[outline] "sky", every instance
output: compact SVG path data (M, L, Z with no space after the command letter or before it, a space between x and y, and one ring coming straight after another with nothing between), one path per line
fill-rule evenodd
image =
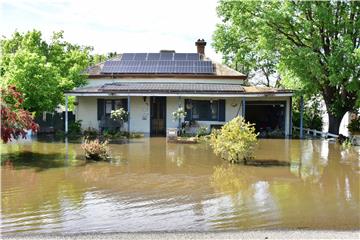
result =
M107 0L90 1L86 0L0 0L0 34L8 38L16 30L23 32L34 29L41 30L46 40L51 38L52 32L63 30L65 39L70 42L94 47L94 53L123 52L158 52L164 49L179 52L196 52L195 41L200 38L204 38L208 43L205 50L206 55L217 62L221 62L221 55L216 53L211 45L212 37L216 24L220 22L216 14L217 0L129 0L125 1Z

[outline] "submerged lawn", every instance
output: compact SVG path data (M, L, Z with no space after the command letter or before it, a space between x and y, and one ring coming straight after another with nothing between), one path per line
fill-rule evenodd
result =
M258 160L276 160L289 162L291 166L263 167L236 165L229 165L214 155L208 144L180 144L166 143L165 138L146 138L132 140L128 143L110 145L112 162L86 162L80 144L34 140L1 145L2 164L1 168L2 188L1 231L6 234L20 232L56 233L104 232L173 231L197 231L261 229L333 229L339 230L360 229L359 214L360 207L359 148L344 150L337 144L322 140L260 140L255 156Z

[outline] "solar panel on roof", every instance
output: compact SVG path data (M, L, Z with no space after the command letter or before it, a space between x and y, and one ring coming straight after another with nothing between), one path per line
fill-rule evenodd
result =
M160 60L173 60L173 57L174 53L160 53Z
M175 61L178 60L186 60L187 58L187 53L175 53L174 55L174 59Z
M197 53L188 53L187 56L187 60L200 60L200 55Z
M176 54L172 53L130 53L123 54L122 60L114 60L105 62L101 72L104 73L181 73L186 74L190 73L201 74L213 74L214 72L213 65L211 61L195 60L178 60L181 59L195 58L199 57L199 54L194 54L180 53ZM169 60L160 60L160 58L169 58ZM170 60L170 55L172 57Z
M133 60L135 55L135 53L123 53L122 56L121 60Z
M136 53L134 59L135 60L144 60L145 61L147 57L147 53Z
M160 53L149 53L148 56L147 60L159 60L160 58Z

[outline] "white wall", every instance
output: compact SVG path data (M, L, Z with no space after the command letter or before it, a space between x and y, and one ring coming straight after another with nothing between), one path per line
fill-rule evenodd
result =
M78 104L76 107L76 120L82 120L82 128L85 129L90 127L93 128L98 129L97 110L97 98L95 97L77 97Z
M133 132L138 132L149 133L150 131L150 98L146 96L145 103L143 97L130 97L130 131Z

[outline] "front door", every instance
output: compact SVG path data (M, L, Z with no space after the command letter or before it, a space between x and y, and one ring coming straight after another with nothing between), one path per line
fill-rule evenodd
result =
M151 97L150 100L151 103L150 108L150 116L151 114L150 123L150 132L151 136L166 136L166 97Z

